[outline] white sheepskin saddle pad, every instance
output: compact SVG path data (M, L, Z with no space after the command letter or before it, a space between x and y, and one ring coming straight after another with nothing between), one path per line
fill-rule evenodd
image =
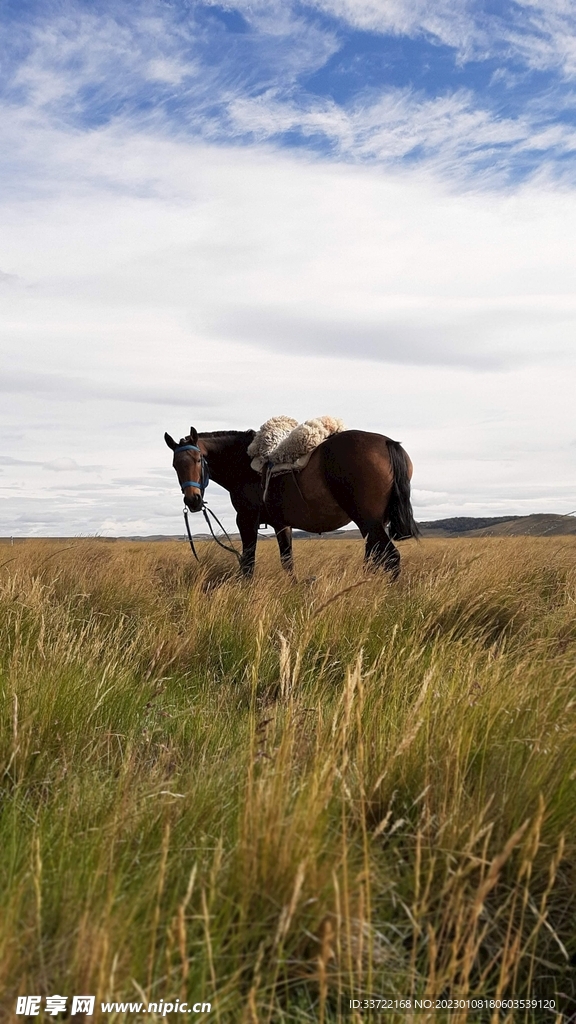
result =
M301 469L306 465L315 449L332 434L341 432L346 429L342 420L333 417L325 416L308 420L301 424L289 417L279 416L268 420L261 426L247 450L253 469L260 472L268 462L274 463L274 473L282 470Z

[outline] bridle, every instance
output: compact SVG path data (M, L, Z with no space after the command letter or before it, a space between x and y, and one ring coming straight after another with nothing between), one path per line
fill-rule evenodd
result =
M175 455L180 452L191 450L199 452L201 457L200 481L186 481L180 484L183 494L188 486L200 489L201 505L197 511L202 511L204 517L213 538L219 546L235 555L241 564L241 555L234 547L223 544L215 534L208 515L214 519L232 545L231 539L214 512L207 506L204 500L204 494L210 480L208 463L206 457L198 446L191 444L183 444L173 449ZM195 559L199 561L195 548L188 518L190 512L185 503L183 513L190 546Z
M208 485L210 479L208 466L206 458L198 446L191 444L177 446L174 450L174 454L184 451L191 450L199 452L201 456L201 481L186 481L180 485L183 493L187 487L195 487L199 489L203 501L205 489Z

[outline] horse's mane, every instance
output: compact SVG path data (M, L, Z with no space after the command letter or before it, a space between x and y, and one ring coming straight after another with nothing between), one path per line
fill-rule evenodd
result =
M252 438L255 432L253 429L243 431L235 430L219 430L207 432L208 431L199 432L198 435L201 438L224 437L244 437L244 436Z

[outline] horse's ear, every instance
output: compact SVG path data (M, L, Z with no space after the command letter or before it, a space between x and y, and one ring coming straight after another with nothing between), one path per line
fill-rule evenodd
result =
M191 425L190 430L190 432L189 437L191 442L196 445L198 441L198 434L197 430L193 427Z
M172 438L170 434L166 432L164 435L164 438L167 445L170 448L174 451L178 446L177 442Z

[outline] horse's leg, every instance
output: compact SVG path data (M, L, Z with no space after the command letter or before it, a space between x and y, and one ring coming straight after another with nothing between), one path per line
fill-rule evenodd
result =
M330 491L340 506L358 527L365 541L365 564L370 567L383 569L391 574L392 578L396 579L400 572L400 553L390 538L384 525L387 506L389 502L392 480L387 480L383 470L387 467L375 462L370 467L372 475L378 486L372 488L368 485L371 481L362 476L361 467L351 459L349 468L337 465L331 466Z
M258 534L258 519L252 510L247 512L238 512L236 518L237 525L239 530L242 543L242 554L240 564L240 574L246 577L252 577L254 573L257 540Z
M392 579L396 580L400 573L400 553L392 541L383 525L380 521L372 519L356 514L354 520L365 540L365 548L364 563L368 568L377 569L383 569L391 574Z
M292 546L292 528L288 526L279 527L272 524L275 531L279 549L281 562L282 566L290 575L294 575L294 570Z
M389 537L385 529L381 523L376 523L371 526L366 534L365 555L365 563L369 566L380 568L390 572L392 579L397 579L400 573L400 553Z

